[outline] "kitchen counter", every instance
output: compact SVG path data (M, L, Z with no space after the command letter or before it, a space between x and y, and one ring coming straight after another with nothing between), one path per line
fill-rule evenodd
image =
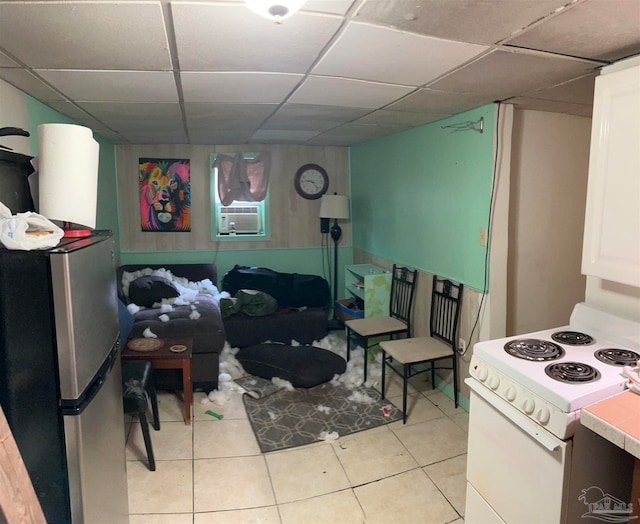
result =
M580 421L583 425L626 451L640 460L640 395L629 391L626 391L582 409Z
M632 515L638 516L640 507L640 395L629 391L626 391L589 406L581 410L580 420L583 425L619 447L625 450L635 458L633 482L631 494L631 499L634 509Z

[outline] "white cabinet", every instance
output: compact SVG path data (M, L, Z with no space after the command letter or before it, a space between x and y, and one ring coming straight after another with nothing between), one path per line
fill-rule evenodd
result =
M605 68L596 81L594 103L582 267L583 274L638 287L640 287L640 56Z

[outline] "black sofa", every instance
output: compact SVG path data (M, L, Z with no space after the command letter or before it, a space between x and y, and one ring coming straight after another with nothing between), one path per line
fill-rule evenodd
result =
M227 342L233 347L244 348L269 341L289 344L294 340L302 344L309 344L326 336L328 332L328 309L331 299L331 292L326 280L318 276L277 272L267 268L236 266L223 277L220 290L226 291L233 297L240 289L251 289L264 292L275 298L278 304L278 311L269 315L253 317L240 312L223 319Z
M142 309L134 315L134 323L127 339L142 337L144 331L148 328L160 338L176 338L193 337L192 362L192 380L194 388L209 391L218 387L219 357L225 343L225 333L218 302L212 295L198 293L195 306L201 317L195 319L189 318L192 313L191 305L174 306L174 311L168 314L170 320L164 323L159 319L161 312L156 308ZM147 268L156 269L168 269L175 277L183 277L195 283L208 278L215 286L217 282L217 272L214 264L139 264L120 266L117 270L117 277L119 297L126 305L129 301L122 288L122 276L125 271L131 273ZM182 389L182 384L180 370L156 370L156 380L158 389Z

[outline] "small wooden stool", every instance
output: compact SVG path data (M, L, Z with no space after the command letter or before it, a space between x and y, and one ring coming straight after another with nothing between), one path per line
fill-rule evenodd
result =
M146 414L148 409L148 398L151 402L153 417L153 426L156 431L160 429L156 391L153 379L153 367L150 361L142 360L122 361L122 376L123 406L125 414L137 414L139 419L146 449L150 470L155 471L156 467L149 430L149 425Z

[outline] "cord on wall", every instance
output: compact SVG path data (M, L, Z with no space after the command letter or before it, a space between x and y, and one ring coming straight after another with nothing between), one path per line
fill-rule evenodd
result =
M451 129L452 132L463 131L469 130L476 131L482 134L484 131L484 117L480 117L478 121L467 121L459 123L446 125L440 127L443 129Z

